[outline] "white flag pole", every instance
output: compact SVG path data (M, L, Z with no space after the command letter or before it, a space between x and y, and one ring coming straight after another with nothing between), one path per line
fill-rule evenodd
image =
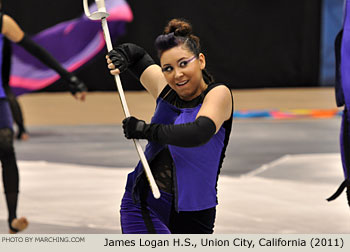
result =
M91 14L89 10L88 4L88 0L83 0L83 3L85 14L89 19L96 20L101 20L104 36L108 52L110 52L113 48L108 26L106 18L110 15L107 13L104 0L95 0L95 1L99 10ZM144 168L145 173L150 185L153 195L156 199L160 198L160 192L155 181L150 168L147 160L140 144L137 139L133 139L135 146L142 164ZM114 76L117 88L122 105L125 117L129 117L130 115L123 89L119 75Z

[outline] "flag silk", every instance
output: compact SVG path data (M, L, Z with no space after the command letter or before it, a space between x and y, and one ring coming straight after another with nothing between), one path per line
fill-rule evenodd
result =
M70 72L74 71L90 60L100 52L101 52L105 45L101 24L99 20L95 21L90 20L84 14L78 18L63 22L42 31L31 38L44 48L66 69ZM10 81L10 85L15 94L18 95L46 88L60 78L56 72L39 61L39 60L32 56L21 47L13 43L12 63ZM107 19L112 40L114 40L125 33L125 24L132 21L133 17L132 11L125 0L105 0L106 8L110 15ZM90 9L92 13L97 10L96 4L91 4Z

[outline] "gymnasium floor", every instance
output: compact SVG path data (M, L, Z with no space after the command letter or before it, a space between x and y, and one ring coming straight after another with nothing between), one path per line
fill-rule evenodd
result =
M16 142L16 149L21 178L21 190L18 214L27 216L31 224L25 233L120 233L119 206L127 176L138 160L133 144L123 137L120 125L123 115L117 93L91 93L85 103L79 103L64 93L54 94L47 93L26 95L19 99L23 107L31 138L25 142ZM325 199L332 194L343 179L340 159L338 138L340 125L340 115L331 118L275 119L266 118L250 119L236 119L219 181L219 202L215 233L350 233L350 215L344 194L334 202L329 203ZM281 89L233 90L236 110L275 109L335 109L333 88L308 88L306 89ZM149 121L154 108L154 103L151 97L144 92L126 92L127 98L131 114ZM5 204L3 196L0 200L0 233L7 233Z

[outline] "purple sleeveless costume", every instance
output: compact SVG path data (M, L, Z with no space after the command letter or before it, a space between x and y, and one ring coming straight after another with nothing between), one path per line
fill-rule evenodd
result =
M171 233L171 229L169 229L169 219L172 211L183 212L201 211L207 209L214 208L218 204L216 187L221 166L222 166L225 151L227 146L232 124L232 116L207 143L201 146L188 148L169 145L163 145L153 142L148 142L146 147L145 154L150 163L164 148L168 147L173 163L173 178L174 194L161 192L161 198L157 200L153 198L148 186L145 191L145 181L141 179L143 175L143 168L140 161L134 171L128 175L126 190L121 207L121 221L123 233L148 233L146 227L148 222L141 216L142 208L147 208L153 225L155 233ZM194 121L199 110L200 110L204 97L211 89L220 84L211 84L208 89L197 106L189 108L179 108L158 96L156 109L153 117L150 123L167 124L182 124ZM142 194L145 200L142 202Z

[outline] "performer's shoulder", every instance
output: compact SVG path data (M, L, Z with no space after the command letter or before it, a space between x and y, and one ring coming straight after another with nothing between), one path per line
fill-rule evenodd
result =
M215 90L219 90L219 89L224 91L225 92L229 91L231 94L232 96L232 93L231 88L227 84L220 82L216 83L209 84L207 89L205 90L205 94L208 94L210 91Z

